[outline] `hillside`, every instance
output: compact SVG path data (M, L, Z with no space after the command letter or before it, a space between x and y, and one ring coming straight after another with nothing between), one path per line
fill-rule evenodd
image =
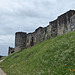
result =
M75 31L72 32L70 32L66 34L59 36L58 36L54 38L49 39L39 44L27 49L22 50L18 52L14 53L13 54L8 56L0 65L0 66L7 74L8 75L73 75L75 74L74 70L73 72L69 70L71 69L75 69Z

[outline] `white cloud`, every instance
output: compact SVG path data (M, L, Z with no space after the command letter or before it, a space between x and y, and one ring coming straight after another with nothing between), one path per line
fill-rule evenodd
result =
M13 43L15 38L13 35L0 35L0 45L7 45L7 44L11 45L12 41Z
M63 13L71 9L75 9L75 0L0 0L0 50L1 48L4 49L1 47L5 47L4 50L7 46L11 45L12 47L14 43L13 42L14 37L13 37L15 33L15 32L20 31L32 32L33 31L38 27L41 26L47 26L49 21L56 19L58 15L59 16L62 12ZM0 51L2 51L1 49Z
M14 47L14 44L15 40L14 42L15 39L13 35L0 35L0 55L4 55L7 56L8 54L8 48L9 46Z

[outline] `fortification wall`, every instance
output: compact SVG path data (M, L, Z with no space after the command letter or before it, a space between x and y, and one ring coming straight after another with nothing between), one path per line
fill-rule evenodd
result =
M51 22L48 23L50 24L46 27L45 28L41 27L38 28L32 33L27 34L23 32L17 32L15 36L16 36L15 39L15 51L20 50L24 48L28 48L37 44L51 37L55 37L55 36L63 34L69 32L71 29L70 22L71 20L70 19L75 13L75 11L73 10L71 10L61 15L55 20Z
M58 17L57 19L51 22L50 21L48 26L43 28L44 27L40 27L38 28L32 33L26 34L28 33L22 32L16 32L15 37L15 51L16 51L20 50L24 48L28 48L37 44L43 41L48 39L49 38L57 36L68 32L75 29L75 14L74 16L75 12L74 10L71 10L59 16Z

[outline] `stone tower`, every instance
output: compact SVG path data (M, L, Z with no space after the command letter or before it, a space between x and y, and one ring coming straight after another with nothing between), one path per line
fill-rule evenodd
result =
M26 42L27 34L24 32L16 32L15 35L15 51L17 51L18 49L18 51L22 49L26 48Z

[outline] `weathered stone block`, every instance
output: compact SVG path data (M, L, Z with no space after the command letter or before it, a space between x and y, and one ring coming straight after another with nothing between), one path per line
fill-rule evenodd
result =
M72 31L75 30L75 16L74 14L71 18L71 24L70 22L71 26L71 29Z

